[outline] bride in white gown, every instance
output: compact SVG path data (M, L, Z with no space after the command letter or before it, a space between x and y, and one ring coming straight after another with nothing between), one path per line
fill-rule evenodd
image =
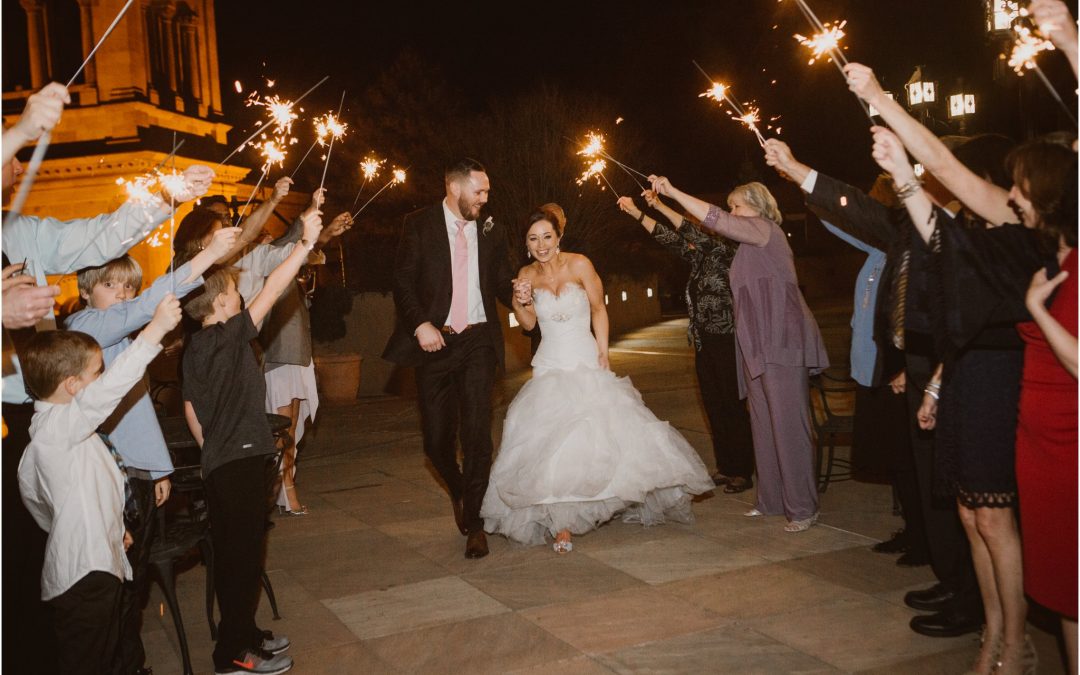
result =
M570 535L588 532L622 512L623 521L654 525L670 520L692 522L691 497L715 488L706 468L691 445L667 422L660 421L646 406L628 378L617 378L608 367L608 321L601 282L587 257L560 251L556 216L542 211L531 215L526 247L534 261L522 269L515 283L514 310L520 324L530 330L539 321L543 338L532 362L533 378L524 385L508 409L501 442L481 511L487 532L502 534L523 544L541 544L551 534L558 553L571 550Z

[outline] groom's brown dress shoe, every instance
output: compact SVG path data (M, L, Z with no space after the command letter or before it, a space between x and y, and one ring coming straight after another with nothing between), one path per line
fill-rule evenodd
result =
M485 534L483 530L469 532L465 552L465 557L469 559L477 559L488 555L489 551Z
M452 499L453 511L456 525L460 532L463 536L467 535L468 531L465 525L463 510L463 503L461 499Z

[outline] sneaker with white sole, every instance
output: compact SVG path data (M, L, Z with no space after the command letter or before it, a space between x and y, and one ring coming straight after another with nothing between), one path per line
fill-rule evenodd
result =
M271 631L263 631L263 639L260 646L262 650L274 655L284 652L290 648L291 643L287 636L275 636Z
M261 649L244 650L241 655L234 659L230 665L223 668L215 668L215 675L229 675L237 673L254 673L260 675L279 675L293 669L293 660L290 656L282 654L272 654Z

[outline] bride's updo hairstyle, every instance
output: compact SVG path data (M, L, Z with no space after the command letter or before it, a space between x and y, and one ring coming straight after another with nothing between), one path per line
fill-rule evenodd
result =
M552 203L543 205L531 214L527 220L526 231L526 235L534 224L542 220L551 223L557 235L561 238L565 225L565 217L560 206Z

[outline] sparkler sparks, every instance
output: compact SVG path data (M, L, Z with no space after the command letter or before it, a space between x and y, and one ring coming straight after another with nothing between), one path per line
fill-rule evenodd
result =
M642 190L646 189L634 175L635 174L644 178L648 178L644 174L628 166L617 160L608 153L604 147L605 139L604 135L598 132L590 131L586 134L586 143L576 154L581 155L590 161L585 173L589 175L589 169L598 163L594 160L603 159L610 161L621 169L634 180ZM578 184L582 184L592 175L598 175L617 196L618 194L602 172L606 165L605 161L599 170L588 176L584 175Z
M746 110L729 94L730 88L723 83L711 82L710 89L698 95L710 99L721 105L728 104L735 113L734 118L753 132L760 145L764 148L764 139L757 126L760 119L760 113L759 109L748 104Z
M603 172L606 168L606 161L602 159L596 159L589 165L583 173L576 181L577 185L582 185L586 182L596 177L598 185L600 183L600 178L603 177Z
M400 184L405 182L406 178L406 170L397 168L392 171L392 184Z
M1037 65L1034 60L1037 55L1044 51L1051 51L1055 49L1051 42L1042 38L1028 26L1017 24L1014 28L1016 39L1007 64L1019 75L1024 75L1024 71L1035 69Z
M360 163L361 172L364 177L365 182L370 180L378 176L380 170L385 163L386 160L379 160L373 155L367 155Z
M341 140L345 135L349 124L341 122L333 113L328 113L324 116L316 119L316 125L317 141L320 146L325 146L328 138L331 137L335 140Z
M361 206L359 210L352 214L354 221L362 211L377 197L384 191L392 186L404 183L406 179L406 170L396 167L391 170L391 179L385 184Z
M838 23L823 23L823 30L808 38L797 33L793 37L801 44L811 50L811 56L807 64L811 64L826 55L836 60L840 50L840 41L845 35L844 27L848 21L844 20ZM839 63L845 61L841 55Z

